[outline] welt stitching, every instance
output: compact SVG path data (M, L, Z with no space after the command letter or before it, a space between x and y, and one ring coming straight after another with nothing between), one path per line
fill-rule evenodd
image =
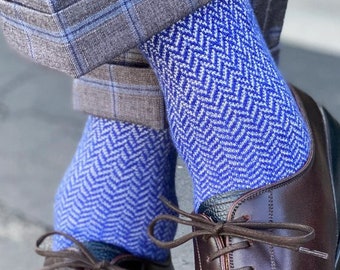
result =
M201 255L199 251L198 240L196 237L194 240L196 244L196 246L195 251L197 255L196 255L198 259L199 263L199 266L201 270L202 270L202 268Z
M273 222L274 204L273 195L273 191L270 191L268 195L268 220L271 224ZM275 254L274 247L272 246L269 247L270 251L270 255L271 269L274 270L276 269L275 256Z

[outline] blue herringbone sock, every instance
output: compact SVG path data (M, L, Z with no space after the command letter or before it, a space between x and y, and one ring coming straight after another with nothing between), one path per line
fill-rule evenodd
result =
M263 39L251 6L248 0L214 0L195 13L158 34L142 45L142 49L155 70L164 91L168 116L175 145L186 163L193 179L195 196L195 205L196 211L201 202L217 194L233 190L253 189L276 181L292 174L302 167L307 159L311 143L308 131L294 98L272 59Z
M159 200L160 195L167 197L176 204L176 199L174 187L174 175L176 159L176 154L168 131L158 131L148 128L132 124L112 121L89 116L83 135L71 164L57 192L55 206L55 229L71 235L82 242L103 242L118 246L135 255L161 261L168 256L168 251L157 248L149 239L147 235L147 227L153 218L162 213L170 212ZM156 228L159 239L173 239L176 229L174 224L162 224ZM71 243L60 237L55 237L54 248L58 250L69 247Z

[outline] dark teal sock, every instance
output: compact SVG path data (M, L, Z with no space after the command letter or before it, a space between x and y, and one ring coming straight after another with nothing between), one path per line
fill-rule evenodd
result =
M127 251L123 249L107 243L92 241L94 242L86 242L82 243L90 252L95 258L98 261L110 261L114 258L122 254L127 254L128 252Z

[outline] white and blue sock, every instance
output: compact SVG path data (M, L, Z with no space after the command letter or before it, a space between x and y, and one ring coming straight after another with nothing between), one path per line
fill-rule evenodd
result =
M159 196L163 195L176 205L176 199L174 183L175 164L177 155L167 130L159 131L128 123L117 122L91 116L89 116L83 135L71 164L63 179L56 196L55 207L55 229L71 235L96 251L98 245L107 244L107 250L113 245L124 249L137 256L159 261L165 260L169 254L167 250L157 248L149 239L147 235L147 227L152 219L157 215L170 212L159 200ZM159 239L168 240L173 239L176 228L174 224L162 224L156 228ZM54 248L58 250L65 249L72 244L60 237L55 237L54 242ZM100 259L106 259L111 255L106 252Z
M158 34L145 43L141 47L156 73L163 89L172 136L177 149L186 163L193 179L196 211L202 202L217 194L235 190L254 189L277 181L296 172L307 160L311 144L308 130L290 90L277 68L264 41L249 0L214 0L195 13Z

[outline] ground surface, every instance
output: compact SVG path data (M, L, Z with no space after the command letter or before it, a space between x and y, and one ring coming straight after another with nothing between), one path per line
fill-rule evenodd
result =
M85 116L72 110L70 96L71 80L62 74L35 65L19 57L9 49L0 35L0 255L0 269L22 270L31 269L39 269L41 261L34 253L35 239L52 224L52 209L53 197L59 181L72 156L81 133ZM284 44L281 59L281 67L288 80L305 89L325 106L340 120L340 45L339 0L316 1L308 0L291 0L289 7L284 35ZM180 204L186 211L191 211L191 192L190 179L181 161L177 171L177 184ZM176 268L182 270L193 270L191 243L174 250L173 254ZM190 230L180 228L179 233Z

